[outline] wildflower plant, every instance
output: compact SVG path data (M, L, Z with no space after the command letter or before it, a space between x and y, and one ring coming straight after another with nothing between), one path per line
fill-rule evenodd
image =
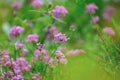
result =
M56 26L55 23L57 19L57 18L61 18L61 19L67 15L68 13L67 9L63 6L53 5L55 6L53 6L46 1L40 0L27 0L23 2L17 2L13 3L11 8L13 8L11 17L10 24L13 25L10 29L9 32L8 38L7 47L6 47L0 51L0 69L1 67L0 76L0 80L45 80L49 71L53 70L58 64L67 64L67 60L65 56L58 48L62 44L66 43L69 39L66 35L61 33ZM49 18L51 23L50 23L46 25L44 23L44 19L41 17L48 17L48 20ZM23 13L22 9L25 9L26 7L28 8L26 12L27 13ZM29 17L28 17L24 15L30 14ZM39 20L42 20L42 22L39 23ZM44 5L47 8L43 8ZM41 26L37 25L39 24L43 26ZM49 45L45 45L48 44L49 42ZM49 49L47 48L50 47ZM44 29L43 27L44 25ZM37 26L37 30L36 28Z

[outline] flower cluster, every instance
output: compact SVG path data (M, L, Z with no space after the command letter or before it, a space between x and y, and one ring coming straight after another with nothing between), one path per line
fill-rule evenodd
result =
M33 0L31 4L34 8L42 7L43 5L43 1L41 0Z
M98 7L93 3L91 3L87 5L86 8L86 13L92 14L92 17L91 21L89 21L93 24L95 24L99 21L99 17L98 16L94 16L93 13L94 15L97 9L98 11Z
M108 35L113 36L115 35L115 31L110 27L105 27L103 30L103 32L107 33Z
M98 8L94 3L91 3L87 5L86 8L86 13L94 14L95 12Z
M68 40L70 39L68 38L67 37L65 34L59 33L57 34L55 34L54 37L54 41L58 43L64 43Z
M12 39L20 35L24 30L25 29L19 26L13 26L10 30L10 38Z
M52 11L54 17L57 18L61 18L62 16L66 16L68 12L63 6L55 6L55 7Z

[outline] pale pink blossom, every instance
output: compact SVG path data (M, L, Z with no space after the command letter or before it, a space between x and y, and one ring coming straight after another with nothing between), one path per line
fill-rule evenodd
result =
M110 27L106 27L103 29L103 33L104 32L111 36L115 36L115 31Z
M37 42L39 37L38 36L37 34L29 34L27 37L26 42Z
M41 0L33 0L31 5L35 8L42 7L43 5L43 1Z

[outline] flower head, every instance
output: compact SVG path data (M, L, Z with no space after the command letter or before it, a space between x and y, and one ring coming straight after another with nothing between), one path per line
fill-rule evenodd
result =
M24 45L21 41L17 41L15 44L15 46L17 49L21 49L25 46Z
M115 34L114 30L110 27L106 27L103 29L103 33L104 32L111 36L114 36Z
M87 5L86 8L86 12L89 13L94 14L96 12L94 11L98 9L98 7L93 3L91 3Z
M55 7L52 12L54 17L57 18L61 18L62 16L66 16L68 12L63 6L55 6Z
M67 38L65 34L59 33L57 34L55 34L54 37L54 41L58 43L64 43L70 38Z
M20 9L22 7L22 3L20 2L16 2L12 4L12 7L15 9Z
M41 54L40 50L35 50L34 55L35 59L39 60L40 58L40 52Z
M10 38L12 39L16 37L21 34L24 30L25 29L19 26L13 26L10 30Z
M40 80L40 74L38 73L39 74L35 74L32 79L35 80Z
M92 24L96 24L99 20L99 17L97 16L93 16L91 22Z
M43 1L41 0L33 0L31 5L35 8L43 6Z
M110 6L106 6L104 10L102 15L103 19L108 20L110 20L115 13L115 9L114 8Z
M38 36L37 34L29 34L27 37L26 42L37 42L39 37Z

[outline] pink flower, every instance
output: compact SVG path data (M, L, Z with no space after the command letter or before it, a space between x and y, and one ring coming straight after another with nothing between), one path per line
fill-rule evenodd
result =
M67 59L65 58L60 58L59 61L61 64L67 64Z
M33 23L29 21L27 21L26 24L28 27L33 27Z
M49 40L53 40L54 39L54 35L58 33L59 33L59 32L58 28L54 26L49 26L51 27L46 28L45 33L46 31L47 37Z
M19 58L16 60L16 64L22 69L24 69L24 66L25 68L28 64L28 63L25 58Z
M44 47L44 45L39 43L37 43L37 46L36 46L38 50L42 50Z
M106 6L104 10L102 15L103 19L108 20L110 20L115 13L115 9L114 8L110 6Z
M57 34L55 34L54 37L54 41L58 43L64 43L70 38L67 38L65 34L59 33Z
M43 5L43 4L42 0L33 0L31 5L35 8L40 7L44 6Z
M24 30L25 29L19 26L13 26L10 30L10 38L12 39L16 37L21 34Z
M58 50L57 52L56 50L56 55L55 56L59 63L60 62L62 64L67 64L67 60L62 52Z
M94 14L95 12L98 8L94 3L91 3L87 5L86 8L86 12L89 13Z
M23 49L21 56L23 57L27 55L28 54L28 50L27 49Z
M62 16L66 16L68 12L63 6L55 6L55 7L52 12L54 17L57 18L61 18Z
M75 56L85 53L85 51L80 49L75 49L77 50L72 50L68 51L66 55L69 56Z
M114 36L115 34L114 30L110 27L106 27L103 29L103 33L104 32L111 36Z
M46 56L48 54L46 49L42 49L42 51L41 51L44 56Z
M27 37L26 42L37 42L39 37L38 36L37 34L29 34Z
M40 74L38 73L39 74L35 74L32 79L35 80L40 80Z
M63 53L62 52L58 50L57 52L56 50L56 58L59 58L57 59L65 57Z
M7 50L5 50L1 52L2 54L2 56L7 55L9 55L9 51Z
M17 49L21 49L25 46L24 45L21 41L17 41L15 44L15 46Z
M24 80L22 76L21 75L17 75L11 78L13 79L10 80Z
M91 23L94 24L95 24L99 21L99 17L97 16L93 16L95 17L92 17Z
M12 7L15 9L20 9L22 7L22 3L20 2L16 2L12 4Z
M43 56L43 60L46 62L47 62L51 59L50 58L48 55L44 55L46 56Z
M40 58L40 52L41 54L40 50L35 50L34 55L34 56L38 61Z

